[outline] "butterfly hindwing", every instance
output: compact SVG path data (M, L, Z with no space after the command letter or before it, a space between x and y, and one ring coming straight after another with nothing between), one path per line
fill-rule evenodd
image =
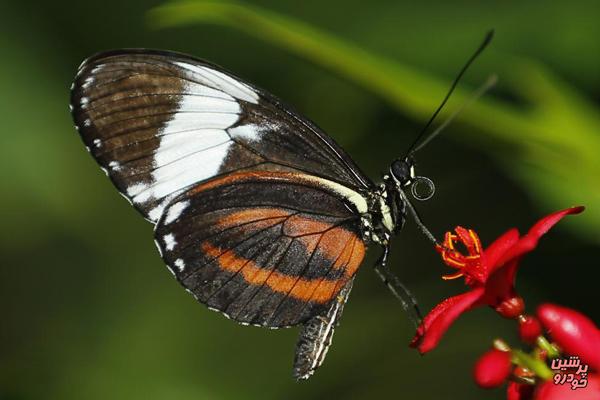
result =
M76 126L89 150L117 187L147 219L157 222L168 202L192 186L209 179L242 170L288 171L308 173L334 181L359 191L368 189L371 183L339 146L313 124L290 109L273 96L246 83L217 67L194 58L176 53L145 50L119 50L98 55L86 60L80 67L72 89L71 107Z
M364 256L365 245L360 235L358 211L364 206L357 194L329 181L302 174L275 172L242 172L220 178L198 185L178 197L168 206L155 231L156 240L165 261L182 285L201 302L239 322L272 327L279 327L296 325L328 310L342 288L352 279Z

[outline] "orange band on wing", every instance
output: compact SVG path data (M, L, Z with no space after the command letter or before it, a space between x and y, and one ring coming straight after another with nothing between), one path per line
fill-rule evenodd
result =
M292 237L298 237L308 246L307 240L313 238L315 234L322 234L319 244L319 250L323 255L331 260L337 260L332 267L337 268L347 268L351 271L348 275L352 276L360 264L364 256L364 247L362 244L356 248L356 255L347 264L340 260L348 260L344 256L340 257L342 253L352 247L351 245L356 236L355 234L342 227L336 227L325 222L319 221L300 215L294 215L285 221L283 225L283 233Z
M309 298L319 302L326 302L334 297L353 274L349 272L352 269L356 270L363 257L357 258L357 264L356 268L349 267L352 259L354 245L359 239L355 238L343 244L343 249L332 266L335 269L345 269L344 277L335 281L329 280L324 278L312 280L309 286L300 281L296 285L290 294L297 298ZM362 242L358 241L363 249ZM360 255L360 249L357 254ZM321 299L321 301L316 300Z
M295 237L318 233L322 233L332 228L331 224L313 219L302 215L294 215L287 219L283 226L283 233L288 236Z
M218 260L219 265L222 269L234 273L240 273L247 282L254 285L261 285L265 284L271 289L276 292L288 294L296 299L304 301L313 301L319 303L324 303L332 299L346 282L351 278L361 262L365 251L363 243L356 237L347 244L335 263L333 267L346 269L342 278L335 280L329 280L321 278L315 279L305 279L262 268L252 261L236 255L231 251L224 251L208 242L203 242L201 246L204 253Z
M231 227L247 224L252 224L252 229L259 229L264 228L278 224L284 221L291 214L287 211L279 208L251 208L229 214L219 219L218 224L220 227L225 229Z
M292 215L289 211L279 208L266 207L241 210L227 215L218 220L218 225L224 229L247 224L249 229L256 230L267 228L282 223L282 233L287 236L296 238L302 242L307 248L308 253L312 252L318 239L319 250L323 255L331 260L337 260L333 268L350 268L350 275L354 274L364 256L364 245L357 249L356 262L351 262L347 265L339 260L344 260L348 259L340 256L341 252L348 251L348 244L351 244L356 235L341 227L336 227L326 222L316 220L300 214Z

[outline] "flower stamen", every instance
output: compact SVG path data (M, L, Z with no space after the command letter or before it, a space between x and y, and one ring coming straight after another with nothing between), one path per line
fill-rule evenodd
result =
M443 274L441 278L444 280L453 280L461 277L464 275L463 272L457 272L453 274L444 275Z
M446 265L460 270L455 273L441 276L443 280L451 280L459 278L466 274L468 279L472 275L479 275L476 273L481 267L482 247L478 235L472 230L459 227L454 228L456 233L448 232L444 235L444 240L443 244L436 246L436 250L441 254L442 259ZM467 254L461 253L456 247L456 243L461 243L466 250Z

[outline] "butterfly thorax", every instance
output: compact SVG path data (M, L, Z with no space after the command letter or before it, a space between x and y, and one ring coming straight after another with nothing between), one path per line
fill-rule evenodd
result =
M406 208L403 200L399 192L395 181L385 174L382 183L378 185L377 189L372 192L369 197L369 212L362 216L363 238L368 241L383 245L384 246L388 245L391 235L397 233L404 226Z

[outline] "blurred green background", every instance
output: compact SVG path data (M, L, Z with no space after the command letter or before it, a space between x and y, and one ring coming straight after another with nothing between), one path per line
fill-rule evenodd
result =
M423 358L407 346L413 331L400 307L370 269L374 253L366 259L324 365L308 382L297 383L290 379L296 329L274 331L242 327L195 303L164 268L152 242L152 228L121 198L85 150L71 122L68 107L69 86L80 61L97 51L123 47L165 48L189 53L216 63L279 96L311 118L345 148L374 180L395 157L401 156L442 97L451 80L491 26L496 28L496 39L467 76L446 111L450 112L491 73L499 74L499 85L418 155L419 171L437 182L436 197L417 207L437 236L459 224L478 230L485 244L513 225L523 230L547 212L577 204L589 206L582 216L570 217L544 238L537 252L525 258L517 283L531 313L542 300L576 307L600 322L597 291L600 220L600 27L597 1L458 2L350 1L255 1L251 3L174 3L156 10L160 1L142 0L93 2L58 0L51 2L3 1L0 7L0 114L1 248L0 287L0 399L373 399L505 398L503 390L484 391L475 387L470 375L473 362L499 336L517 345L514 323L500 319L486 308L464 315L434 351ZM443 282L438 276L448 272L430 246L409 222L394 244L391 266L417 295L425 312L444 297L464 291L461 281Z

